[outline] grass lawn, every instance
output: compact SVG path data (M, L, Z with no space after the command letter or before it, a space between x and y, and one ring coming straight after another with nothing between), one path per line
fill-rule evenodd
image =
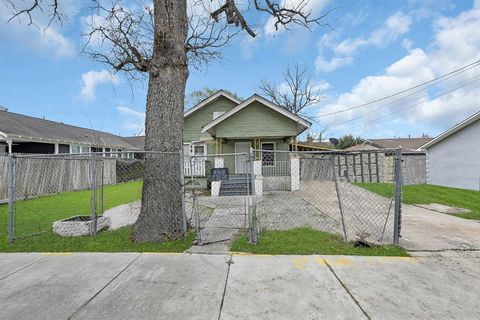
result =
M16 235L19 237L40 231L45 232L40 235L18 239L11 245L7 243L8 208L7 204L0 205L0 252L67 252L82 251L123 252L138 251L181 252L189 248L195 237L194 233L190 234L183 240L154 244L136 244L131 241L132 227L125 227L117 230L100 232L96 239L90 236L69 238L58 236L52 232L52 222L75 215L91 215L91 191L87 190L61 193L18 202L16 206ZM105 210L140 199L142 186L141 180L104 187L104 204Z
M422 204L437 203L449 206L464 208L470 210L470 212L455 215L462 218L480 220L480 192L471 190L453 188L431 185L412 185L403 187L403 203L410 204ZM356 184L368 190L387 197L393 196L394 189L391 184L385 183L358 183Z
M249 244L247 238L243 236L235 240L232 244L231 251L238 252L246 252L258 254L315 254L338 255L386 256L410 256L403 248L392 245L378 246L369 248L361 247L355 247L350 243L345 243L339 236L309 228L297 228L284 231L264 231L260 236L258 243L255 245Z

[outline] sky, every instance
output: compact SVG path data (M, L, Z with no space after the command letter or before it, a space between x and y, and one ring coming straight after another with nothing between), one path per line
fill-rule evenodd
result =
M259 92L258 85L263 78L282 87L282 73L288 65L300 64L307 68L315 87L321 91L322 101L306 109L305 114L314 119L311 134L326 129L324 137L337 137L347 134L369 138L415 137L426 134L432 137L480 110L480 66L473 67L437 83L385 99L383 98L426 82L480 60L480 1L457 0L360 1L310 0L308 4L313 16L329 12L323 20L329 26L314 26L309 30L295 26L288 30L275 30L268 16L247 12L247 16L258 35L254 39L241 31L222 51L222 59L209 62L208 66L190 67L186 93L206 87L231 90L244 98ZM147 89L145 80L130 82L124 74L118 73L80 53L85 40L82 36L90 12L81 6L82 1L64 0L63 9L69 19L60 24L54 23L47 27L48 16L40 14L35 15L37 27L28 25L26 19L8 21L12 12L0 0L0 105L7 107L10 111L127 136L142 133ZM288 4L299 0L280 0Z

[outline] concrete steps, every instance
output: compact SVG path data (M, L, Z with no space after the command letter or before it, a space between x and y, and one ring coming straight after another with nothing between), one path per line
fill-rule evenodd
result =
M221 196L230 196L245 195L249 194L249 189L251 195L252 189L251 183L246 175L233 175L228 178L230 180L222 181L219 194Z

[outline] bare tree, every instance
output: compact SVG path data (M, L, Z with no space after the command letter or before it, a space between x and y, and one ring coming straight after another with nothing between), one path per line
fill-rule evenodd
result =
M254 38L257 34L241 12L253 8L258 12L266 14L273 18L275 28L284 27L294 24L309 28L313 25L325 25L323 21L324 15L313 17L308 6L308 0L290 1L278 0L250 0L247 8L243 9L236 0L154 0L150 3L114 0L107 5L105 1L91 0L91 14L88 31L85 35L87 40L83 51L95 60L110 66L116 71L126 72L131 79L136 79L142 76L148 77L148 89L146 107L145 134L145 150L177 153L182 150L183 141L183 116L185 92L185 86L189 73L188 65L197 62L203 63L220 56L220 49L230 41L242 29ZM153 242L182 237L185 230L182 229L181 188L178 158L151 155L146 157L141 212L134 229L133 239L138 242ZM2 0L12 8L14 18L25 14L32 23L32 13L48 11L52 21L62 21L61 4L62 0L27 0L20 2L13 0Z
M280 106L296 114L301 114L306 107L319 103L322 99L320 94L320 90L316 88L312 82L311 77L306 68L307 67L297 64L294 67L288 66L283 75L283 83L279 85L275 83L266 80L262 80L259 86L261 93Z

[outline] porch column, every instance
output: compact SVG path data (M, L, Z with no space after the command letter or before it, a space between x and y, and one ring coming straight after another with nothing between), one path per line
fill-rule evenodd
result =
M224 168L224 158L222 157L216 156L214 159L214 168Z
M292 154L290 158L290 162L291 180L290 178L291 184L291 191L299 191L300 189L300 160L298 156L299 155Z
M254 163L253 171L254 177L254 183L255 195L263 196L263 185L262 166L262 161L260 160L255 160Z
M13 143L11 139L9 140L7 140L8 148L8 154L11 154L12 152L13 147L12 149L12 147Z

